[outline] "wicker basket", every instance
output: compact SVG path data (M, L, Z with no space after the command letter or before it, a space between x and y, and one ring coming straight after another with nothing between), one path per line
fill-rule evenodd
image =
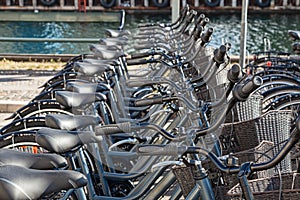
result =
M271 111L259 117L250 120L239 122L231 123L227 123L223 125L222 133L219 137L222 148L223 155L244 151L255 148L260 142L265 140L273 142L275 146L273 152L274 156L278 151L280 147L278 144L283 144L283 142L289 138L291 124L292 118L292 111L279 110L277 111ZM279 168L282 172L291 172L291 158L289 153L284 160L280 163Z
M257 163L259 163L267 161L274 156L272 150L274 146L272 142L266 141L262 141L259 145L254 148L247 150L234 153L231 155L238 158L239 163L250 161ZM238 183L238 181L237 174L232 174L224 173L220 171L215 167L213 163L208 160L206 160L202 162L204 168L207 169L209 176L213 181L214 182L219 179L221 174L222 180L222 185L218 185L218 193L225 195L228 190L232 187ZM272 170L267 170L259 172L256 173L251 175L250 179L255 179L263 177L269 177L273 175L274 174L274 170L270 169ZM227 190L226 192L224 188L228 189ZM226 193L221 193L224 192Z
M279 176L275 176L270 178L263 178L249 181L249 184L253 193L255 199L258 200L272 200L276 199L287 200L298 200L300 196L300 174L298 173L290 173L286 174L281 175L281 182ZM242 194L241 189L239 185L237 185L228 191L227 195L233 200L242 199L241 196ZM281 189L280 191L280 187L281 185Z
M258 117L262 115L262 103L263 97L262 95L254 94L249 97L248 97L246 101L240 102L237 103L232 110L232 115L228 115L226 121L227 123L234 122L238 122L250 120Z
M247 100L243 102L239 102L236 106L237 110L238 118L239 121L244 121L248 120L261 116L262 112L262 104L263 96L259 95L251 95Z
M194 178L193 172L191 167L188 167L174 166L172 169L173 172L180 187L184 197L186 197L194 187L196 183L195 179Z

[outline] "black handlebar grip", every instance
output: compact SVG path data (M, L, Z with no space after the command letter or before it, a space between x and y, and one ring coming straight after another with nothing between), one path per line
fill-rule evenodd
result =
M139 59L137 60L128 60L126 61L127 65L136 65L145 64L149 63L149 60L145 59Z
M237 84L233 90L233 94L234 98L235 98L240 101L246 101L246 100L250 94L263 84L263 80L261 77L257 76L247 77L242 83Z
M97 136L102 135L108 135L120 133L126 133L131 132L131 126L130 122L125 122L123 123L113 124L101 126L97 126L95 129L95 133Z
M213 28L209 28L204 34L202 34L201 38L202 42L201 44L203 47L204 44L209 42L210 40L210 38L213 32Z
M200 25L203 27L205 27L208 22L209 24L209 18L205 17L201 22Z
M195 17L197 13L193 11L192 11L188 17L187 18L187 22L190 23L191 23L193 18Z
M234 64L230 69L227 74L227 79L232 83L237 83L239 81L239 77L241 70L240 66L238 64Z
M170 145L140 145L137 147L137 151L138 155L148 156L151 155L165 155L176 156L181 155L186 152L187 148L186 146L182 146L178 147L177 145L168 144Z
M154 98L143 99L135 100L134 105L138 107L147 106L157 104L162 104L163 102L163 97L152 97Z
M196 42L201 36L203 29L203 27L198 25L194 34L194 38Z
M220 65L221 64L225 62L225 56L227 49L225 45L221 45L219 48L214 51L214 58L213 58L216 63Z
M197 19L196 22L196 24L200 24L205 18L205 16L202 12Z

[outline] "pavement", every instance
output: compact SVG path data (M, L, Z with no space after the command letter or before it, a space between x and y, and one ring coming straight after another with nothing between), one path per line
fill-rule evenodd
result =
M0 127L1 127L11 122L4 119L11 115L15 111L30 102L30 100L41 92L41 88L38 88L44 83L52 77L56 73L53 71L44 71L22 70L18 71L14 70L2 70L0 73Z

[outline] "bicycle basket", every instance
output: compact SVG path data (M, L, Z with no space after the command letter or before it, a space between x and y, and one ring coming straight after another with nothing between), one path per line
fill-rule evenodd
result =
M275 146L273 150L274 156L280 148L279 144L283 144L283 142L289 138L291 124L292 118L292 111L278 110L274 111L270 111L264 114L259 117L249 120L240 122L228 123L224 124L221 135L219 137L222 148L223 154L224 155L231 153L234 153L247 150L254 148L259 145L259 143L265 140L273 142ZM283 172L291 172L291 157L289 153L284 160L279 164L279 169Z
M194 187L196 183L194 177L193 172L191 167L187 167L175 166L172 168L172 172L173 172L180 187L182 191L184 197L186 197Z
M233 116L228 115L226 122L230 123L231 122L239 122L248 120L261 116L262 112L262 102L263 98L262 95L261 95L254 94L249 97L248 97L246 101L237 103L232 110L233 114Z

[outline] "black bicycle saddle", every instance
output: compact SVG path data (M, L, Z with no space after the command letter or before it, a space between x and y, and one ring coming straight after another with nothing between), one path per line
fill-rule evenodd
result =
M44 170L30 169L23 167L12 165L4 165L0 167L0 196L2 200L7 199L40 199L40 198L55 192L58 192L62 190L66 190L74 188L79 188L85 186L87 183L86 177L82 174L76 171L62 170Z

